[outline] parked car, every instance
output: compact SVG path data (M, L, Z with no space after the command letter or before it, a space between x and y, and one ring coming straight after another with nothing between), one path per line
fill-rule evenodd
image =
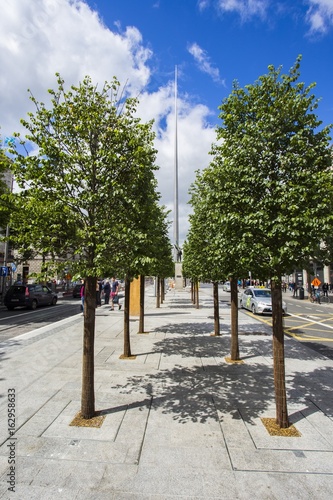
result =
M6 293L4 299L4 304L8 310L12 310L16 307L24 306L35 310L38 306L47 305L55 305L57 302L57 293L53 292L50 288L45 285L37 284L15 284L10 287Z
M231 292L231 285L230 281L225 281L227 282L224 282L222 286L222 290L227 292ZM237 283L237 290L239 293L239 286Z
M76 284L73 289L72 294L73 298L80 298L80 293L82 285L81 282L80 284Z
M253 287L249 287L245 289L240 298L240 307L247 309L253 312L253 314L257 314L272 313L272 309L271 290L267 288ZM282 303L283 314L287 314L287 305L283 300Z

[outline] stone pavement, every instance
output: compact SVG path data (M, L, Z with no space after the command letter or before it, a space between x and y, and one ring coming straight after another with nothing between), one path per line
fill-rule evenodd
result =
M98 308L96 322L96 363L95 376L96 408L107 415L100 429L69 426L80 407L83 316L79 315L2 343L0 347L1 370L0 379L0 499L117 499L151 500L174 499L307 499L331 499L333 487L333 428L332 361L288 337L285 343L287 388L289 417L301 434L300 437L271 437L263 425L260 417L275 417L271 332L266 325L240 311L239 318L241 364L228 364L224 358L230 354L230 310L228 297L221 297L221 337L213 337L213 303L210 291L202 289L199 310L192 306L189 290L169 291L163 304L157 310L152 289L146 289L145 334L137 334L139 318L131 318L131 346L136 358L131 360L118 359L123 351L123 311L110 311L109 305ZM15 422L12 426L13 393L15 397ZM16 492L8 490L11 479ZM16 430L10 437L9 430Z

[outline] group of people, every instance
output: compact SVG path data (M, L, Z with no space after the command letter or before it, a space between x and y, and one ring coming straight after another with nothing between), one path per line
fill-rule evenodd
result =
M315 297L317 302L320 303L320 298L321 290L324 297L328 297L328 292L332 292L333 286L332 284L327 283L323 283L320 290L320 287L312 285L310 290L311 296ZM300 288L302 288L297 285L297 283L292 282L288 284L290 292L292 293L293 297L297 297L297 293ZM283 283L283 290L286 291L287 287L287 283Z
M112 276L111 282L108 278L105 282L101 282L101 289L99 289L99 299L101 302L101 296L103 292L104 294L104 302L107 306L110 302L110 297L111 299L111 310L114 310L114 305L118 305L118 309L120 310L121 309L121 305L119 301L119 295L118 297L119 287L119 283L114 276L113 278Z
M110 279L112 280L106 279L105 281L101 280L97 282L96 289L96 307L102 306L102 295L104 295L104 301L105 305L109 305L111 300L111 310L114 310L114 306L118 305L119 311L122 307L119 301L119 294L118 296L119 288L119 283L114 276ZM80 281L82 285L80 290L81 304L81 311L85 310L84 309L85 289L84 279Z

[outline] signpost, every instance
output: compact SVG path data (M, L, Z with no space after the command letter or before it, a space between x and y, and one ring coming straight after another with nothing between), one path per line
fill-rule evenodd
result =
M317 288L321 285L321 281L317 278L314 278L312 282L310 283L316 288Z

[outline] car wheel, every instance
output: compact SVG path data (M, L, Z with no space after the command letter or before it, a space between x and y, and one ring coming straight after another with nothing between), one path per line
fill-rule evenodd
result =
M31 304L31 309L34 310L37 308L37 301L35 300L33 300Z
M251 309L253 314L256 314L256 309L254 304L253 303Z
M14 310L14 307L10 306L7 306L7 309L10 311Z
M243 304L241 299L239 304L241 309L243 308Z
M57 299L55 296L52 300L51 305L53 305L53 306L57 304Z

